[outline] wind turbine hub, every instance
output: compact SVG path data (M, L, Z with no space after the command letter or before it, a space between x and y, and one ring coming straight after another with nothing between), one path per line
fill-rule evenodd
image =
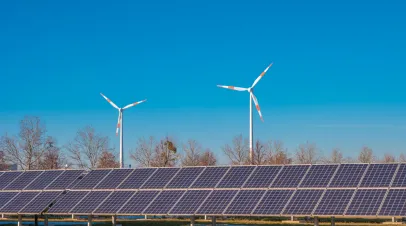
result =
M253 90L253 88L248 88L248 92L250 92L250 94Z

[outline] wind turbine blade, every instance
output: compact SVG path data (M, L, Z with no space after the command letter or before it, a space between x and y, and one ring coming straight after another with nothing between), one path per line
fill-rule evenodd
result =
M146 98L145 100L139 101L128 105L123 108L123 110L134 106L142 103L146 101Z
M255 104L255 106L259 114L261 121L265 121L263 119L262 114L260 110L260 105L259 107L258 101L254 94L252 93L251 92L251 96Z
M121 124L121 116L122 112L120 111L119 113L117 126L116 131L116 135L117 137Z
M254 82L252 86L252 88L255 87L255 86L259 81L265 74L272 65L274 63L271 63L259 76Z
M217 85L218 87L223 88L234 90L239 91L247 91L248 89L249 88L244 88L231 86Z
M113 102L101 93L100 93L113 107L117 109L119 109Z

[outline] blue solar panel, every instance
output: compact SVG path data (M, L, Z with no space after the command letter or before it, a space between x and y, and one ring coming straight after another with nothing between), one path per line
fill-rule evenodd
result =
M49 191L51 192L43 192L41 193L37 196L21 210L20 209L19 213L26 214L39 214L43 212L57 197L61 192L59 191L55 192Z
M84 197L90 193L90 191L70 191L65 194L61 195L61 197L58 197L58 199L56 203L48 210L48 213L53 214L64 214L69 213L69 211L81 201Z
M18 195L18 192L0 192L0 209L5 205L12 199L17 195Z
M181 169L177 174L170 182L166 187L167 188L188 188L194 181L197 177L204 169L204 167L183 167L185 168L181 168Z
M394 190L390 190L385 200L379 213L379 215L386 216L405 216L406 214L406 190L404 189L392 189Z
M113 169L113 171L94 188L97 189L114 189L119 186L124 179L127 178L128 175L134 171L133 169Z
M69 188L76 182L77 182L79 177L81 176L84 171L82 170L65 170L58 178L45 188L47 190L61 190Z
M220 188L238 188L242 187L242 186L247 179L255 168L255 166L234 166L228 171L217 187Z
M17 213L26 205L40 193L41 192L20 192L16 197L3 207L0 209L0 213Z
M329 186L330 187L339 187L337 188L346 187L357 187L368 165L366 164L341 164L340 167L337 172Z
M226 208L225 214L234 215L250 215L251 213L254 209L263 195L266 191L267 190L241 190L234 199L227 209Z
M313 165L302 182L300 186L300 187L317 188L326 187L331 179L338 166L339 165Z
M297 187L304 176L306 172L310 166L308 165L292 165L290 166L286 165L282 170L274 182L271 186L271 187L276 188L293 188Z
M282 167L283 166L257 166L257 167L253 173L243 187L246 188L268 188L271 184Z
M397 173L392 185L390 186L395 187L406 187L406 164L400 164L400 166Z
M389 186L395 172L398 165L396 164L371 164L367 171L363 180L360 187L387 187Z
M87 196L70 211L70 213L77 214L90 214L108 197L111 192L112 191L91 191Z
M194 188L212 188L216 186L216 185L227 171L230 167L207 167L203 172L197 179L193 184L191 187Z
M125 203L125 202L129 200L135 192L136 191L114 191L94 212L93 214L115 214Z
M324 190L297 190L295 194L293 196L291 200L286 207L286 208L283 213L284 214L300 215L304 214L308 214L312 213L312 212L319 200Z
M71 188L73 189L93 189L97 184L101 182L106 175L108 175L111 170L112 169L107 169L109 170L95 170L91 171L79 181L76 185Z
M209 214L217 215L222 214L222 213L226 208L233 198L238 191L239 190L213 190L213 191L203 204L200 207L197 211L196 214L201 215L211 215Z
M7 172L3 173L0 177L0 189L3 189L13 181L21 175L24 172L18 171Z
M145 183L141 188L143 189L154 188L164 188L165 186L173 177L179 170L179 168L159 168Z
M346 213L346 215L376 215L377 212L387 190L385 189L374 190L370 189L358 189Z
M50 171L45 171L30 184L26 187L25 186L24 190L41 190L45 188L46 187L60 175L64 172L61 170L52 170Z
M42 173L45 171L25 171L25 172L12 182L6 187L5 186L4 190L21 190L25 188L28 185L36 178Z
M346 208L352 196L355 191L355 189L330 189L332 190L327 190L314 213L316 215L343 215Z
M185 194L175 206L171 211L170 214L177 215L185 214L187 215L194 214L199 207L206 198L211 192L211 190L188 190Z
M147 191L143 190L145 191L139 191L135 194L132 197L119 211L118 213L123 214L134 214L134 215L138 214L142 214L143 211L156 196L158 195L159 191Z
M119 189L137 189L141 187L145 182L157 169L158 168L140 168L134 170L127 179L126 178L119 187Z
M183 194L183 193L187 191L184 190L165 190L160 193L150 205L143 213L146 214L167 214L176 203Z
M294 190L268 190L263 198L253 213L255 215L276 215L280 214L291 196L292 196Z

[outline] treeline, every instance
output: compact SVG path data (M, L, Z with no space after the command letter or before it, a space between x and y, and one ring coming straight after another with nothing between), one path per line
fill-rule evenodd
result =
M48 169L75 168L91 169L100 168L119 168L118 155L118 150L112 147L108 137L96 132L92 126L87 126L78 130L75 136L67 143L60 146L54 136L49 135L44 124L39 117L31 116L26 116L20 122L18 134L6 134L0 137L0 170L6 170L10 164L16 164L21 170ZM373 150L366 146L360 148L357 158L345 157L338 148L333 149L326 157L315 143L307 142L300 144L292 153L287 149L282 141L274 140L264 141L258 140L254 143L252 163L249 159L249 141L239 134L229 143L222 146L221 152L228 159L230 164L241 165L254 164L258 165L273 164L292 164L339 163L406 162L406 157L403 153L397 157L389 154L379 157L374 155ZM185 142L179 142L169 136L158 139L151 137L138 139L135 144L135 148L131 150L131 158L138 167L159 167L188 166L209 166L218 164L217 156L207 147L202 146L197 140L190 139ZM126 144L130 143L127 138Z

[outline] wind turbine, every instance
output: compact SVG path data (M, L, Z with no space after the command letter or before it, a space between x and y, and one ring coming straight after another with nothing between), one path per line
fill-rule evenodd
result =
M265 74L272 65L274 63L271 63L259 76L254 82L251 87L247 88L244 88L232 86L217 85L218 87L239 91L248 91L250 96L249 113L250 114L249 125L249 156L250 164L253 164L253 126L252 107L252 100L254 101L255 105L256 108L259 114L261 121L264 121L262 115L258 101L253 92L253 89L255 86L259 81Z
M116 134L117 136L120 129L120 151L119 155L120 159L120 168L123 168L124 166L123 153L123 112L124 110L139 104L144 102L147 100L142 100L128 105L122 108L117 107L113 102L101 93L100 93L102 97L106 99L111 105L119 111L118 120L116 131Z

